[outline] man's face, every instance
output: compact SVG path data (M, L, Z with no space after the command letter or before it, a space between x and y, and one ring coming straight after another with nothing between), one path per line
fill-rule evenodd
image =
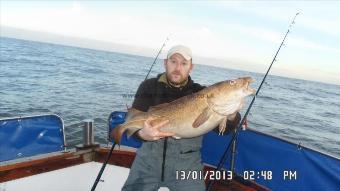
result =
M175 53L169 59L165 59L164 62L165 67L166 71L167 78L170 82L172 84L176 86L177 85L179 85L185 81L186 81L189 75L192 70L193 66L191 62L191 60L185 60L185 59L181 54Z

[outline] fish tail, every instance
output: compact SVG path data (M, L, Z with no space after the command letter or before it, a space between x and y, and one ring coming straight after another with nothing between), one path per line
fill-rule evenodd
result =
M113 130L112 129L111 136L116 144L120 145L121 140L122 136L126 129L124 126L125 125L120 125L116 126Z
M143 128L144 122L145 120L143 119L141 120L136 120L127 122L123 124L118 125L112 130L111 135L111 136L118 145L120 144L123 134L127 129L128 131L128 135L129 137L135 132L139 129Z

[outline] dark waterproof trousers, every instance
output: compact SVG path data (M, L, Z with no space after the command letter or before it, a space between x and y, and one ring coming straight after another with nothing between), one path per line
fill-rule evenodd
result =
M190 176L191 177L183 177L183 171L187 175L194 172L198 174L201 171L203 171L203 166L201 160L201 155L200 150L202 142L202 137L195 137L197 138L183 139L176 140L168 137L165 155L164 158L164 139L150 142L144 142L141 148L138 149L137 154L132 166L128 177L122 189L124 191L157 191L161 187L167 187L172 191L186 191L190 190L201 191L205 190L204 180Z

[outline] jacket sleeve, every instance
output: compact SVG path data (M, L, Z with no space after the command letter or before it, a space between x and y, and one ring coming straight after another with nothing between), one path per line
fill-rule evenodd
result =
M135 95L134 101L133 102L132 107L138 110L146 112L149 108L152 103L153 97L154 96L153 93L151 85L152 81L148 80L141 83Z
M152 85L152 81L148 80L143 82L139 85L139 86L135 95L135 97L132 106L135 109L146 112L148 110L152 103L153 97L151 96L155 96L153 92L153 88L156 88L151 86ZM140 130L137 130L132 136L136 137L137 138L142 141L145 141L140 137L139 137L137 133Z

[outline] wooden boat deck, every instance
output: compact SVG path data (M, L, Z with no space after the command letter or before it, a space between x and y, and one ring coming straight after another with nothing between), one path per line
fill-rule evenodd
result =
M90 190L95 179L102 165L105 160L110 149L101 147L92 148L77 150L71 150L67 152L54 153L30 158L9 163L0 163L0 190L12 191L15 190L47 190L51 191L56 190ZM135 157L135 152L124 150L114 150L109 162L102 176L101 181L98 185L96 190L120 190L124 183L128 175L129 169ZM266 191L267 189L253 182L245 182L241 177L237 177L232 180L220 180L215 183L212 190L219 191ZM213 170L214 168L206 166L204 170ZM166 187L159 190L168 190Z

